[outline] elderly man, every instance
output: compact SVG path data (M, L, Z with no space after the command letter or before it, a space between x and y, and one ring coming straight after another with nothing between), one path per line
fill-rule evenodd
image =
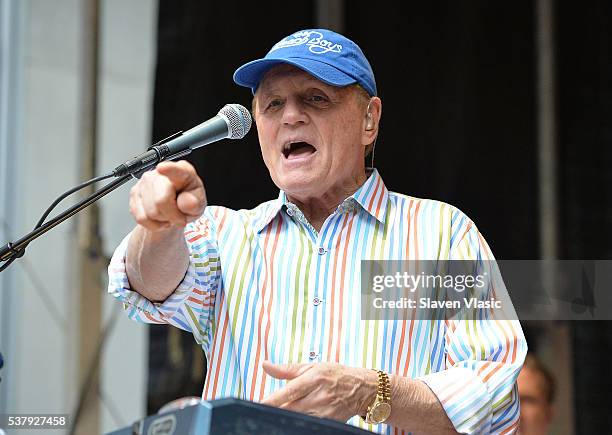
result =
M510 433L516 430L519 414L515 381L527 348L517 320L363 320L360 313L360 260L408 259L412 260L493 259L488 246L472 221L451 205L389 192L376 169L366 169L364 161L377 139L382 107L372 70L360 48L348 38L325 29L299 31L275 44L265 58L243 65L233 75L237 84L252 88L253 110L263 157L274 183L281 189L279 197L248 211L207 205L203 182L188 162L162 163L153 171L147 172L131 191L130 210L138 225L117 249L110 266L110 292L123 302L131 318L143 321L170 324L192 332L206 354L209 363L202 398L239 397L305 413L344 421L382 433Z

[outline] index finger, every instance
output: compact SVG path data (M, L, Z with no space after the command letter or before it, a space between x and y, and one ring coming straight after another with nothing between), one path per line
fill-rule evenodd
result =
M311 376L301 375L290 381L283 387L273 393L260 403L271 406L278 407L285 404L302 398L306 396L315 389L317 385Z
M168 178L177 192L185 190L190 190L199 187L200 182L197 173L192 165L186 161L182 160L177 162L168 162L170 161L162 162L157 165L156 169L158 173Z

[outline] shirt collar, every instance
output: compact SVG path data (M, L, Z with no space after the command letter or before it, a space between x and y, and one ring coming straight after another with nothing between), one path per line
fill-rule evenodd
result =
M351 196L364 210L377 219L380 223L384 224L386 217L389 193L380 175L376 169L373 169L369 177L363 185Z
M375 218L381 223L384 224L386 216L388 197L388 191L381 177L376 169L373 169L370 175L362 186L354 193L340 204L338 208L346 210L353 208L358 204L368 213ZM287 198L286 193L281 190L277 199L272 202L267 212L254 222L254 227L259 234L278 214L284 206L284 208L291 204Z

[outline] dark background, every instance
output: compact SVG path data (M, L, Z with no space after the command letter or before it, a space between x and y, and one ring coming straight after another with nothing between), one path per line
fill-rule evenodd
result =
M375 163L390 190L449 202L466 212L477 224L498 259L537 259L539 254L537 146L535 6L530 0L504 3L481 0L473 2L448 2L444 5L383 3L359 1L345 2L344 33L360 45L373 66L384 107ZM608 259L612 258L612 2L601 0L583 4L559 2L555 10L559 210L561 258L571 259ZM232 72L243 63L261 57L279 39L299 29L316 27L315 2L215 2L159 0L158 51L152 140L159 140L178 130L185 130L213 116L224 104L234 102L251 107L251 92L232 83ZM243 141L224 141L189 156L205 182L209 203L236 208L250 208L278 194L261 159L255 127ZM609 322L572 322L576 433L606 433L611 425L607 399L612 388L612 327ZM152 325L148 414L178 396L201 395L205 366L202 354L189 335ZM531 350L536 351L535 331L525 328Z

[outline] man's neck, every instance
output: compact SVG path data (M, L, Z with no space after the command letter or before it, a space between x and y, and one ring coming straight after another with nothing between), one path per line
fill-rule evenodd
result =
M287 199L298 207L310 224L314 227L318 233L321 229L323 224L327 218L334 213L339 205L347 198L353 194L364 184L367 179L365 172L354 179L342 186L336 188L319 197L303 198L295 197L287 193Z

